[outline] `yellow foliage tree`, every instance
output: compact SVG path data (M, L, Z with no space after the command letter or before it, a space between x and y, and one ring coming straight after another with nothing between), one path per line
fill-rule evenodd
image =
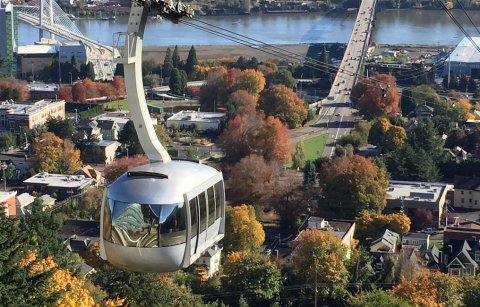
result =
M265 233L261 224L256 220L255 211L253 206L243 204L235 207L227 206L226 209L226 220L225 229L226 227L224 242L223 240L225 252L234 251L253 251L259 248L265 239Z
M237 90L246 90L251 94L256 95L260 93L264 89L266 82L265 78L262 72L251 69L247 69L242 71L238 79Z
M32 146L34 154L36 169L43 171L55 173L70 174L76 171L81 167L80 152L70 140L63 140L49 132L45 132L38 137L34 139Z
M367 238L372 238L380 234L380 231L387 229L400 234L408 232L410 229L411 221L406 215L401 213L387 214L372 213L372 212L364 210L360 214L356 219L356 232L355 234L358 239L363 240Z
M462 306L461 282L458 278L438 272L433 272L422 270L415 275L412 279L407 279L402 276L398 285L394 286L389 292L396 296L408 300L412 305L420 307L432 307L455 306Z
M304 283L312 283L316 280L320 283L326 283L331 284L334 291L345 286L348 280L348 273L346 265L347 248L343 245L339 239L329 232L316 229L309 229L303 231L298 235L297 239L293 241L294 246L291 263L293 271ZM331 289L321 288L326 291ZM329 293L323 293L326 295Z
M394 126L392 125L388 130L385 137L386 137L386 147L392 150L402 145L406 142L407 138L407 136L406 132L404 128L399 126Z

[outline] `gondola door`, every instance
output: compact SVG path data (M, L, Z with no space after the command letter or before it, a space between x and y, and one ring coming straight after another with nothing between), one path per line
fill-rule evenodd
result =
M196 254L198 246L199 221L199 210L198 199L199 198L195 197L189 200L190 218L190 226L191 231L190 235L191 245L191 255L192 255Z

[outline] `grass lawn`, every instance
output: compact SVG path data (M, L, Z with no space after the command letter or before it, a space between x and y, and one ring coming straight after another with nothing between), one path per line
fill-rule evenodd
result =
M322 134L311 138L307 139L303 141L304 146L305 160L314 160L322 156L327 139L327 134Z
M121 99L123 100L114 101L107 103L104 104L104 109L107 110L117 110L118 107L121 110L129 110L128 105L128 103L126 99Z

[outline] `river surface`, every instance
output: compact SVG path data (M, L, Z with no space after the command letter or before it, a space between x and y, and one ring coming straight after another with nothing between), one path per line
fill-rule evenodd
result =
M334 16L328 16L322 13L296 14L270 14L243 16L237 16L195 17L202 21L232 31L268 44L288 44L337 42L344 43L348 41L354 24L356 12ZM376 14L376 25L373 31L373 41L382 44L408 44L447 45L457 44L463 37L462 33L444 11L438 10L386 10ZM170 21L149 19L144 40L144 46L201 45L230 45L235 43L229 40L184 24L174 24ZM126 31L127 16L120 16L115 21L105 20L75 20L76 25L85 36L107 44L112 45L113 39L113 33ZM19 45L32 44L38 37L38 30L27 24L19 23ZM478 32L461 11L453 11L458 20L471 36L480 36ZM480 11L472 11L468 13L475 24L480 24ZM197 21L192 21L198 24L214 30L218 30Z

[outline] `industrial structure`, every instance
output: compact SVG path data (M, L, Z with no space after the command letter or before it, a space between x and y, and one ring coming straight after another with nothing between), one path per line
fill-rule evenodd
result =
M476 78L480 78L480 53L477 49L467 37L464 37L462 40L451 53L446 62L444 68L444 75L447 75L449 70L452 73L459 75L461 74L470 75ZM480 37L471 37L477 46L480 45Z

